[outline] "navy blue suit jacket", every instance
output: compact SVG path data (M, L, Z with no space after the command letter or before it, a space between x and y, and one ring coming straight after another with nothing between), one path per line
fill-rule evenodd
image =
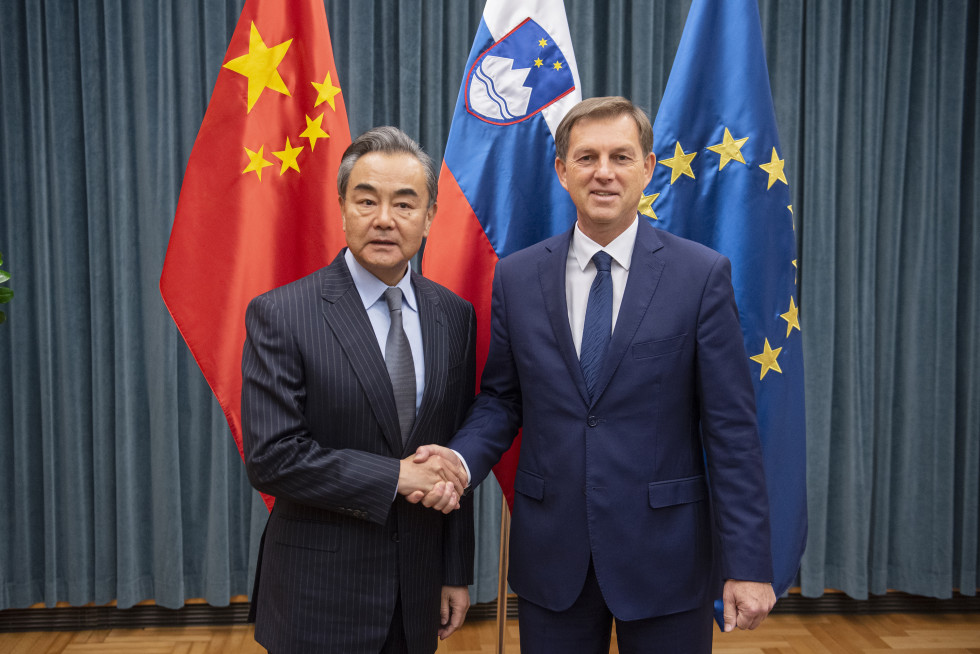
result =
M243 352L242 422L245 462L249 478L254 487L277 498L262 540L253 598L258 642L275 652L378 652L383 645L399 595L410 652L430 653L436 650L441 586L472 584L473 550L472 503L466 497L462 509L447 516L396 496L399 461L424 443L445 443L460 424L473 399L475 368L475 316L472 306L443 287L412 273L419 311L425 362L425 388L410 439L403 446L392 388L378 341L341 252L331 265L293 283L256 297L246 312L247 337Z
M573 343L565 299L565 267L572 231L561 234L500 260L493 281L490 348L479 395L463 427L449 444L466 459L474 485L484 478L523 426L519 464L516 473L510 549L510 584L518 595L554 611L568 609L580 592L591 556L606 603L617 618L631 621L700 607L720 590L722 578L771 581L771 564L768 507L751 382L726 258L707 248L654 228L641 218L627 283L595 399L590 399Z

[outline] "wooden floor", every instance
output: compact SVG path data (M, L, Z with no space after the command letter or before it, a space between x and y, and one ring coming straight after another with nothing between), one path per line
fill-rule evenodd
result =
M757 631L715 635L713 652L729 654L881 654L892 652L907 654L980 654L980 614L933 614L835 615L795 615L779 614L770 617ZM0 634L0 653L5 654L129 654L262 654L266 651L254 642L251 625L228 627L196 627L70 632L40 632ZM492 621L472 621L438 648L438 654L490 654L496 651L496 623ZM518 627L515 620L507 624L505 651L509 654L519 654ZM611 654L619 653L614 645Z

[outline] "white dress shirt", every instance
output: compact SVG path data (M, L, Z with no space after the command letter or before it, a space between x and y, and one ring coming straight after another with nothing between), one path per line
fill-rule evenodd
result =
M360 296L373 328L382 356L385 356L387 337L391 321L388 307L383 294L388 286L360 265L348 248L345 253L345 258L355 286ZM411 282L410 266L396 286L401 289L403 294L402 309L403 327L409 342L412 354L416 378L416 413L420 406L424 388L424 358L421 329L417 301Z
M612 256L611 275L613 289L612 320L611 328L614 332L627 280L638 227L637 219L635 217L630 226L606 246L601 246L584 234L576 223L570 245L566 263L565 289L569 323L576 354L581 355L581 345L590 290L596 274L596 268L592 258L597 251L602 250Z

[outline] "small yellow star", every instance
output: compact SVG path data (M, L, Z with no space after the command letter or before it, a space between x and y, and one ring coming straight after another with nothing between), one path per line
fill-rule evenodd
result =
M536 58L534 61L534 66L539 68L543 65L543 61L540 58Z
M760 380L763 379L769 370L774 370L780 373L782 372L777 362L777 358L782 348L771 349L768 339L765 339L764 351L761 354L750 357L750 359L761 364L761 371Z
M638 212L655 220L659 220L652 207L654 201L659 197L660 193L655 193L651 195L642 195L638 208Z
M292 38L269 49L264 43L253 21L251 25L248 54L232 59L223 66L248 78L247 97L247 112L249 112L261 95L266 87L287 96L291 96L289 91L278 72L277 68L290 46Z
M538 44L540 47L544 47L548 45L548 41L545 39L543 38L538 41Z
M798 308L795 304L794 298L791 295L789 310L785 313L784 313L779 316L787 322L787 328L786 337L788 338L793 328L800 330L800 326L798 316Z
M287 137L284 149L280 151L274 151L273 154L282 161L280 175L283 175L287 169L293 169L300 172L297 161L298 154L303 150L303 146L296 147L292 147L290 143L289 137Z
M307 116L306 117L307 128L300 135L301 138L308 138L310 142L311 151L315 149L315 142L320 138L329 138L329 134L324 131L321 127L321 123L323 118L323 113L314 120Z
M722 170L732 159L744 164L746 163L740 149L747 141L748 137L743 138L736 140L732 137L727 127L724 130L723 142L706 148L720 155L719 170Z
M684 152L680 143L676 141L675 148L675 153L674 157L660 160L659 163L672 169L670 185L672 185L682 174L688 176L693 179L695 178L691 165L692 160L696 157L697 152L687 153Z
M770 162L759 166L762 169L769 174L767 189L771 189L775 181L779 180L788 185L784 172L785 160L779 159L774 146L772 149L772 157Z
M554 63L553 68L557 71L562 69L563 65L561 62L555 62L555 65Z
M323 83L310 82L319 93L314 106L318 106L325 101L329 103L331 109L336 110L335 101L335 96L342 90L338 87L333 85L331 78L330 72L327 72Z
M242 174L254 171L261 182L261 173L263 168L274 165L273 163L264 159L263 150L264 152L264 144L257 152L251 151L248 147L244 148L250 160L250 162L246 168L242 171Z

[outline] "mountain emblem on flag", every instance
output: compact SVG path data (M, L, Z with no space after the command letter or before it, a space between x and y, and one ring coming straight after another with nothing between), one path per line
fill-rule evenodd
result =
M486 122L499 125L509 125L528 119L575 89L574 78L566 58L550 34L529 17L480 54L472 65L465 81L466 108L469 113Z

